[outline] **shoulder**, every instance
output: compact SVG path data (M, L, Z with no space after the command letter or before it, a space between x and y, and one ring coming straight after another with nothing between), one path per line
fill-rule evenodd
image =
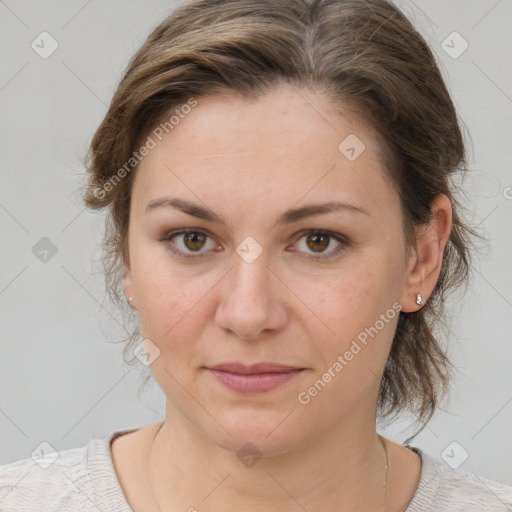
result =
M87 480L86 464L87 456L87 447L81 447L55 452L49 452L41 456L19 460L0 467L0 509L15 510L35 510L35 506L44 510L58 503L59 497L71 493L73 484L76 480L80 480L80 485L84 486L84 480Z
M406 512L416 512L428 510L434 510L438 512L498 512L512 511L512 487L486 478L465 470L452 468L442 460L432 457L421 449L415 448L422 460L422 470L419 485L413 498Z
M0 511L21 512L66 510L96 511L106 503L110 510L126 511L126 508L114 508L109 505L113 503L123 504L118 494L119 490L112 482L114 474L107 451L108 441L113 433L103 439L93 439L84 446L60 451L52 451L37 457L23 459L0 466Z

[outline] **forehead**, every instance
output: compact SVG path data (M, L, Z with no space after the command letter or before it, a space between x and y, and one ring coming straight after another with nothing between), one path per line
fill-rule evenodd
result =
M349 198L377 205L393 200L394 192L382 167L382 159L376 141L376 134L372 127L348 110L337 112L328 98L313 91L283 86L253 100L248 100L232 95L197 98L197 105L170 130L158 139L153 136L156 145L142 161L137 170L133 191L134 201L141 211L148 200L178 191L192 199L194 193L205 199L215 196L231 203L257 197L260 205L265 199L276 205L296 203L306 194L309 201L323 200L329 195L341 200Z

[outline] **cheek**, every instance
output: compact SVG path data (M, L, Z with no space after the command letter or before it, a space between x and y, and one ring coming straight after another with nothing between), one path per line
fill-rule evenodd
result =
M316 352L324 368L331 367L339 355L348 354L350 371L344 371L348 379L350 374L355 378L359 370L366 368L377 374L385 362L392 340L398 318L399 305L397 301L399 296L397 283L399 279L396 270L390 268L389 261L384 255L385 251L381 251L381 256L374 254L367 258L360 257L350 262L336 274L330 273L328 279L318 279L313 287L311 281L303 282L297 294L307 298L307 303L316 315L308 315L310 326L308 330L315 333L312 337ZM355 368L360 369L352 373Z
M361 260L357 261L347 261L339 268L327 271L312 278L302 279L294 284L297 296L303 298L304 303L316 314L316 321L322 320L324 324L324 334L330 334L335 337L340 334L350 334L356 326L369 320L382 300L381 296L383 275L382 270L374 265L368 264Z
M371 288L361 286L360 282L348 281L340 284L339 289L346 292L343 298L331 301L325 306L319 305L319 311L324 314L323 319L335 333L328 336L312 337L317 364L314 372L301 390L302 395L296 397L300 404L307 404L305 411L312 417L326 417L335 422L355 408L361 401L372 400L377 396L377 392L389 352L399 316L400 306L398 302L387 301L377 293L369 293Z
M212 276L203 275L192 279L189 272L180 272L179 267L170 265L164 251L158 250L149 250L145 252L141 251L132 259L132 276L138 301L138 312L142 335L153 340L158 345L165 345L159 348L166 350L173 341L190 338L202 324L200 320L203 306L202 298L215 284Z

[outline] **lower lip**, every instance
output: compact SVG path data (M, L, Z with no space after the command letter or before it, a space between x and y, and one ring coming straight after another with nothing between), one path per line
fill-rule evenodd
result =
M259 393L269 391L278 387L293 379L293 378L302 373L303 370L296 370L288 372L282 372L251 374L238 374L212 369L207 370L217 379L228 387L241 393Z

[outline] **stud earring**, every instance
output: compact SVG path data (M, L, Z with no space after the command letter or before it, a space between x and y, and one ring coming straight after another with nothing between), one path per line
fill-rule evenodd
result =
M416 304L421 305L422 303L422 298L421 294L418 293L417 296L416 300Z
M133 298L134 297L130 297L129 296L128 301L130 304L131 302Z

